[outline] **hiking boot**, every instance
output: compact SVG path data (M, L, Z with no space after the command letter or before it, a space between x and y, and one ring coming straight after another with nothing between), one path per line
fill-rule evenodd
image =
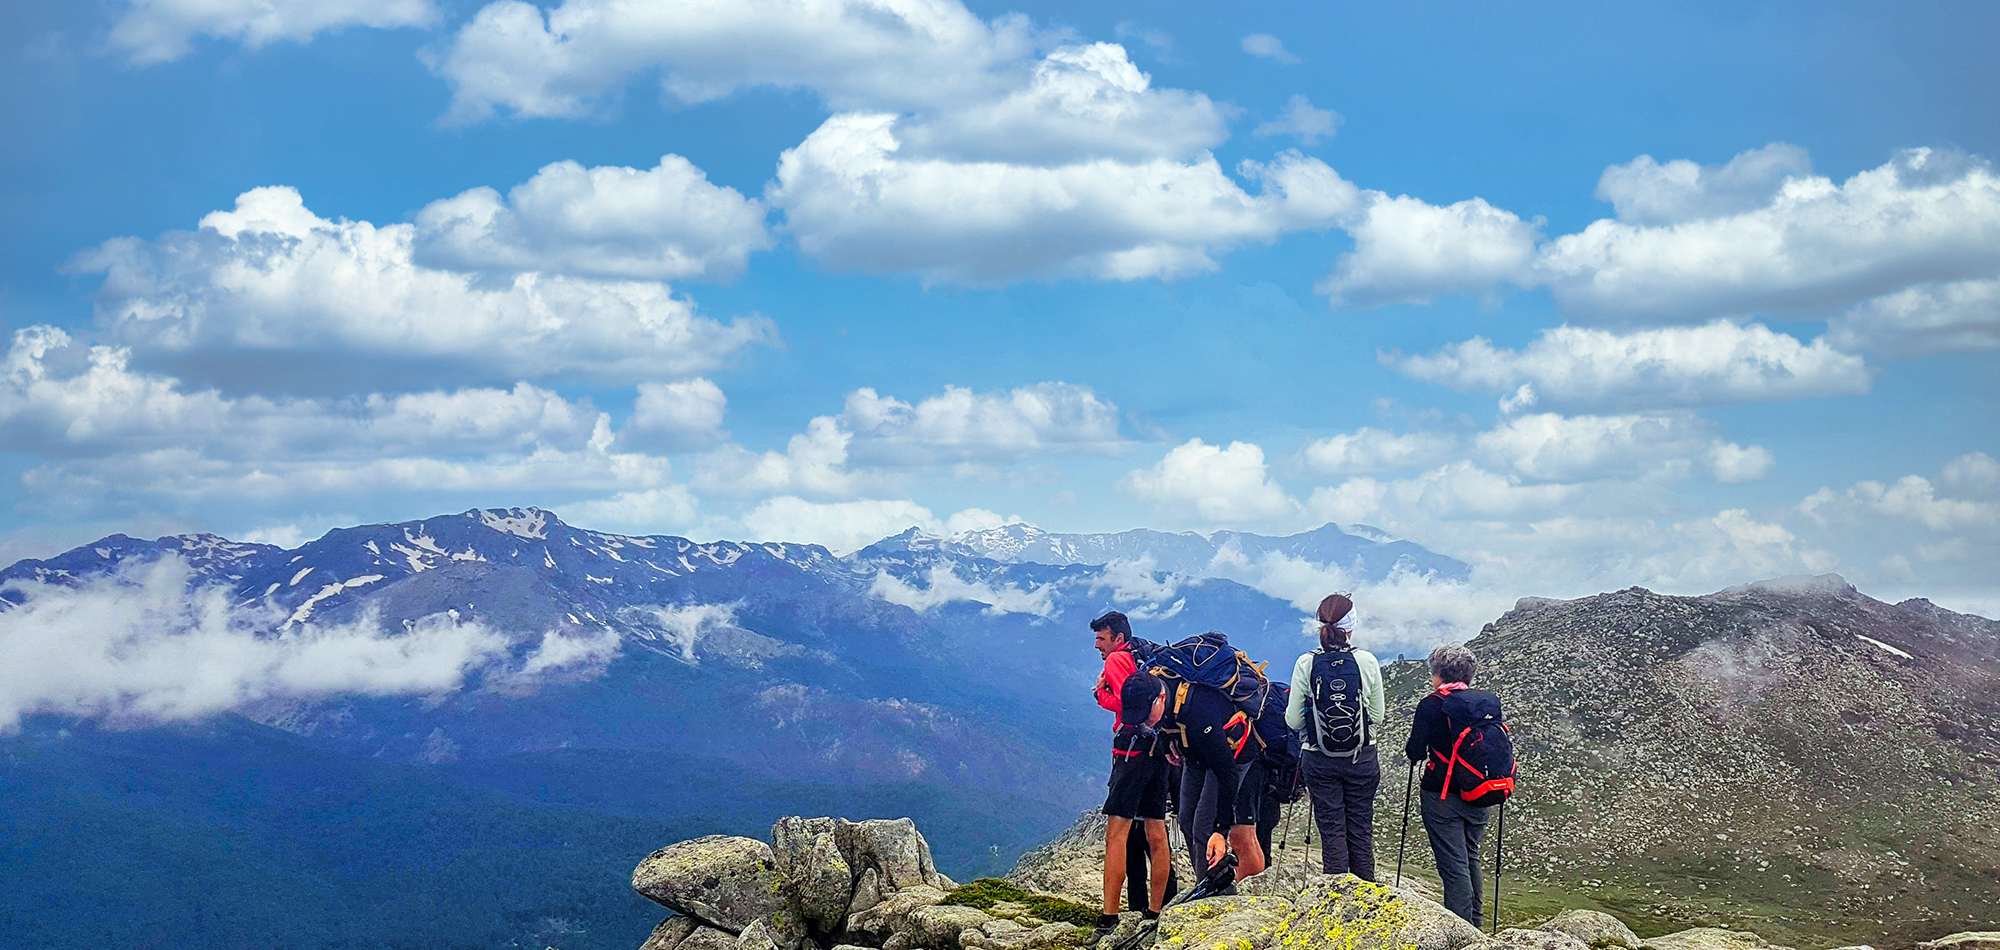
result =
M1119 925L1119 917L1115 915L1098 915L1094 930L1098 939L1109 935Z

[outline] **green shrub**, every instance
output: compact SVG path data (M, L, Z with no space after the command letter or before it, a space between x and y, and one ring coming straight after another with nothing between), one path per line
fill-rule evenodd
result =
M994 878L980 878L954 889L941 902L948 905L965 906L988 911L998 902L1015 902L1025 906L1029 914L1045 921L1070 923L1080 926L1094 925L1097 915L1096 910L1069 900L1047 895L1032 894L1009 882Z

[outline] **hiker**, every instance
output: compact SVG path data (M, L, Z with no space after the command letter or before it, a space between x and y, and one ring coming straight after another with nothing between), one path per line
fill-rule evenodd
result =
M1381 782L1376 735L1386 712L1380 665L1372 653L1352 648L1353 604L1349 596L1337 593L1324 598L1317 609L1319 648L1298 657L1293 673L1294 688L1284 716L1288 725L1304 734L1301 768L1321 841L1322 870L1329 874L1352 873L1364 880L1375 881L1373 834L1374 800Z
M1223 692L1211 686L1182 682L1168 687L1178 693L1185 689L1185 699L1170 698L1161 730L1174 738L1183 768L1178 800L1180 825L1194 866L1204 872L1232 852L1238 861L1235 873L1237 880L1262 872L1266 859L1257 838L1256 827L1263 782L1250 786L1244 780L1248 765L1258 754L1250 718Z
M1477 927L1482 926L1480 848L1491 807L1474 805L1448 790L1449 772L1453 766L1456 746L1466 726L1452 721L1445 708L1455 693L1462 693L1452 705L1459 706L1469 699L1474 703L1473 714L1499 716L1499 703L1491 693L1470 688L1475 672L1475 657L1464 645L1441 645L1432 650L1428 659L1434 691L1418 702L1406 753L1412 763L1423 761L1420 815L1431 844L1442 884L1445 907Z
M1130 649L1130 620L1115 610L1091 622L1095 645L1105 662L1094 691L1098 704L1115 712L1112 771L1104 809L1107 819L1103 917L1099 921L1100 929L1115 927L1120 883L1126 884L1130 909L1156 917L1174 883L1165 817L1169 794L1165 744L1154 729L1164 711L1165 693L1157 677L1132 675L1137 667ZM1133 822L1140 822L1141 834L1131 835Z
M1272 838L1283 814L1284 805L1296 800L1301 742L1298 733L1286 723L1290 692L1288 683L1273 681L1267 703L1267 714L1256 721L1263 748L1255 764L1246 774L1245 784L1255 782L1262 792L1257 805L1256 836L1268 867L1278 861L1272 847ZM1267 719L1275 728L1266 729Z

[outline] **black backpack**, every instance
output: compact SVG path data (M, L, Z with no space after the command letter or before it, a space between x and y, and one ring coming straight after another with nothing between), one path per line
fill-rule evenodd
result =
M1434 760L1431 766L1444 768L1444 781L1440 799L1454 793L1471 805L1483 807L1502 803L1514 792L1516 767L1510 732L1505 723L1498 697L1490 692L1467 688L1444 693L1442 700L1442 710L1452 732L1453 745L1447 750L1431 749Z
M1371 724L1362 697L1362 681L1359 666L1351 650L1335 650L1314 653L1308 694L1309 702L1308 731L1314 747L1322 754L1353 759L1366 747Z

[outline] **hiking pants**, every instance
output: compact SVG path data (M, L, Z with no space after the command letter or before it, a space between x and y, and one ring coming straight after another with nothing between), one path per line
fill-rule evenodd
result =
M1374 803L1381 779L1377 747L1369 744L1353 759L1331 756L1309 750L1301 752L1303 777L1312 803L1313 818L1321 835L1322 869L1327 874L1352 873L1364 880L1375 881L1373 834Z
M1226 835L1227 829L1240 821L1235 812L1235 805L1244 772L1243 767L1226 758L1222 769L1205 768L1190 756L1183 764L1179 819L1192 864L1198 878L1205 877L1208 868L1206 849L1211 832L1220 831Z
M1419 790L1422 820L1430 841L1443 887L1443 904L1450 910L1476 927L1483 926L1481 910L1482 874L1479 850L1491 808L1470 805L1454 795L1440 799L1438 793Z

